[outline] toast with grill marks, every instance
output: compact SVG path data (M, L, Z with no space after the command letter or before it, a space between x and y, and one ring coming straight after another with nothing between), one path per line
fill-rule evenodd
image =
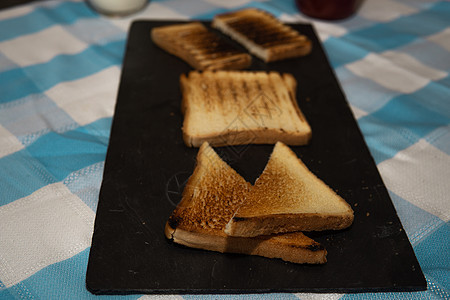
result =
M269 62L307 55L311 52L312 45L311 41L304 35L300 34L289 26L282 23L269 13L253 8L249 8L230 13L226 13L215 16L212 23L212 27L216 28L232 38L247 48L250 52L264 61Z
M251 190L246 196L246 200L238 209L236 213L226 226L225 233L234 236L248 237L286 232L303 231L337 230L347 228L352 224L354 216L351 206L311 172L289 147L280 142L275 145L268 163L262 174L257 180Z
M168 52L182 59L194 68L200 70L240 69L247 68L251 63L251 56L237 49L216 34L210 31L202 24L198 22L164 26L151 29L151 35L152 39L156 45Z
M200 148L197 157L197 165L183 192L182 199L169 218L165 227L165 236L176 243L195 248L220 252L238 253L261 256L269 258L276 258L295 263L321 264L326 262L326 251L322 245L307 237L300 232L250 238L234 237L227 236L224 231L226 225L233 215L238 207L242 205L251 186L234 170L222 160L208 144L204 143Z
M186 75L181 75L180 80L182 95L182 111L184 115L184 120L182 129L185 145L192 147L198 147L206 141L213 146L223 146L253 144L275 144L278 140L290 145L304 145L308 143L312 135L311 129L305 117L297 104L296 96L296 79L290 74L281 74L277 72L223 71L213 72L209 71L199 72L193 71Z

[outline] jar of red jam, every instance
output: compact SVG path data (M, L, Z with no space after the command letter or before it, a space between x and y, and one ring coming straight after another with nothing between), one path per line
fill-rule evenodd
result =
M338 20L347 18L353 15L357 11L363 0L296 0L297 6L302 13L310 17L319 19L330 20Z

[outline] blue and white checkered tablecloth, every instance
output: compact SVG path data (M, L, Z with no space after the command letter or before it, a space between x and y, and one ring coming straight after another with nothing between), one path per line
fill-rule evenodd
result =
M428 299L450 298L450 54L450 2L430 0L366 0L356 16L341 22L324 22L310 19L299 13L293 1L207 0L153 0L143 11L125 18L106 18L92 11L84 1L37 1L0 11L0 299L73 299L96 298L85 289L85 275L94 221L128 27L134 19L210 19L217 13L244 7L253 6L266 10L287 22L306 21L314 24L386 185L427 280L429 290L415 293L341 294L272 294L250 295L254 299L363 299L368 298L409 299L413 297ZM174 299L197 298L242 299L248 296L216 295L212 296L176 295L167 297ZM157 299L163 296L130 295L126 296L104 296L100 298Z

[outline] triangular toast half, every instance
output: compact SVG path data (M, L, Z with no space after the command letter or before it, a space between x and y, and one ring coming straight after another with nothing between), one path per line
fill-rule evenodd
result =
M275 146L268 163L265 169L252 188L246 199L226 227L225 231L228 235L246 237L271 234L284 232L334 230L342 229L351 225L353 221L353 211L348 203L311 172L289 147L279 141Z
M252 184L245 181L237 172L224 162L206 142L200 147L197 157L197 165L184 190L182 199L169 218L165 228L165 236L176 243L190 247L221 252L238 253L262 256L270 258L277 258L296 263L326 263L326 251L322 245L307 237L300 232L268 236L261 236L252 238L232 237L227 236L224 231L226 225L232 217L239 206L241 206Z

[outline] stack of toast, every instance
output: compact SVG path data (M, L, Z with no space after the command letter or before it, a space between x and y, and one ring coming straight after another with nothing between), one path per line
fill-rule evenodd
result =
M276 144L265 169L254 185L250 184L220 158L206 141L200 148L197 157L197 165L183 192L182 199L169 218L165 228L165 236L176 243L190 247L221 252L239 253L280 259L295 263L321 264L326 262L326 250L322 245L304 235L301 231L339 230L349 227L353 221L353 211L349 205L322 181L316 177L286 145L280 142Z

